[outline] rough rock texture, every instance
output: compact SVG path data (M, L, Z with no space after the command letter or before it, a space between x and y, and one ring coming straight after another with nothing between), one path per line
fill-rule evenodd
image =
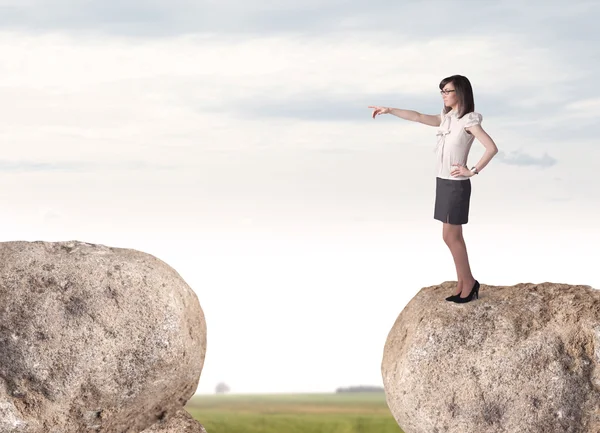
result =
M88 432L117 433L139 432L180 410L195 392L203 365L206 348L206 323L197 296L174 269L153 256L138 251L72 241L68 242L0 242L0 433L77 433Z
M387 338L382 364L382 372L388 405L396 420L405 433L464 433L468 432L545 433L600 433L600 291L590 287L548 283L538 284L520 284L508 287L480 285L480 299L464 304L451 303L443 299L453 291L454 282L446 282L441 285L423 288L406 306L397 319Z
M144 433L207 433L203 426L197 421L187 412L183 409L181 409L173 416L162 421L158 422L148 429L144 430Z

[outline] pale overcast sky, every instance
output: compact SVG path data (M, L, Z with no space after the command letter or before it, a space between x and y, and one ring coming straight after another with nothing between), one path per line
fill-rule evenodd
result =
M483 284L498 285L548 281L600 287L600 276L595 269L599 259L600 181L596 170L600 157L600 31L596 29L600 8L598 1L352 1L102 0L82 1L0 0L0 85L3 155L0 159L3 240L56 241L76 240L137 249L157 256L175 268L197 293L208 323L208 349L198 393L210 393L221 380L240 393L333 391L340 386L381 384L380 366L385 339L400 311L422 287L457 279L451 255L442 240L442 223L433 219L435 129L384 115L373 120L368 105L384 105L436 114L441 110L438 81L452 74L466 75L474 86L476 109L501 151L473 181L470 222L463 228L474 276ZM485 148L476 140L469 159L470 166L478 161Z

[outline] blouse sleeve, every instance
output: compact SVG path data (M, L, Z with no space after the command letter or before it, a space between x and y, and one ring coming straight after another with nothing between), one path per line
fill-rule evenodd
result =
M473 112L466 114L466 121L464 125L465 128L481 124L482 120L482 115L478 113L474 112Z

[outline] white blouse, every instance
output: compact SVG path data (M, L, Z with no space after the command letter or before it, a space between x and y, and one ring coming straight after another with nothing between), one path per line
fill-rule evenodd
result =
M462 176L452 176L451 172L453 168L452 164L458 163L466 166L469 152L472 144L474 140L474 136L468 133L464 128L476 125L482 123L482 115L475 112L466 113L460 120L454 110L444 114L442 109L441 118L441 123L437 133L438 140L434 151L436 154L436 176L444 179L459 180L467 179L470 177Z

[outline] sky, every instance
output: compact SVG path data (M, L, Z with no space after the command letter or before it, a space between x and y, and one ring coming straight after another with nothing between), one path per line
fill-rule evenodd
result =
M452 257L442 238L442 223L433 219L435 128L387 115L372 119L369 105L383 105L437 115L442 108L438 85L443 77L461 73L470 79L483 126L500 151L472 182L470 219L463 229L473 274L485 287L548 282L588 285L600 289L600 274L593 271L599 259L600 181L595 171L600 157L600 56L599 3L595 1L489 1L430 1L270 0L86 0L0 0L0 138L3 149L0 165L1 228L3 240L82 241L138 250L154 255L172 266L197 294L207 321L208 347L197 394L213 393L218 382L225 381L234 393L334 392L337 387L382 384L380 368L386 336L405 305L424 287L457 280ZM467 163L472 167L482 156L485 148L475 140Z

